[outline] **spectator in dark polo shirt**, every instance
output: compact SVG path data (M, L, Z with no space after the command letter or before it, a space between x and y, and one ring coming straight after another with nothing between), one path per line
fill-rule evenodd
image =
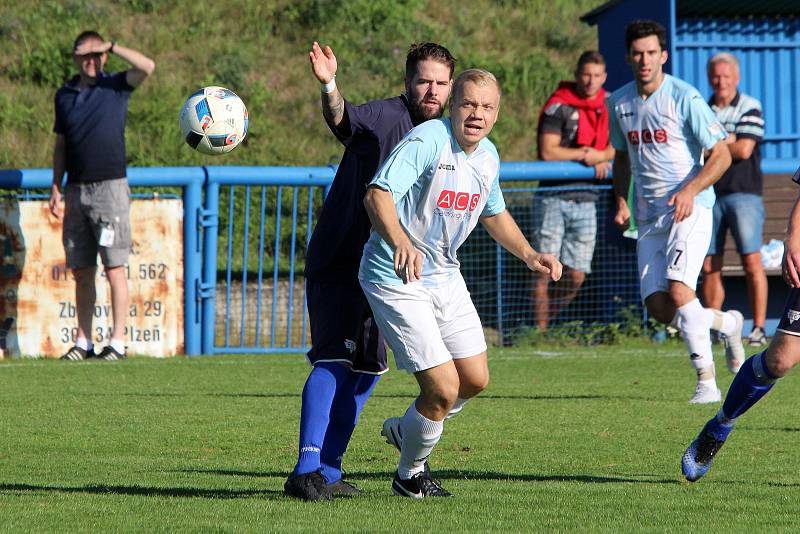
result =
M752 347L766 344L764 328L767 303L767 279L761 262L760 249L763 238L764 211L763 200L763 176L760 168L761 158L759 147L764 135L764 123L761 104L754 98L738 91L740 76L739 65L736 57L729 53L718 53L708 61L707 71L713 94L709 102L719 121L729 134L726 140L733 159L732 165L714 186L716 197L713 213L713 231L709 251L704 263L702 288L705 305L710 308L721 309L725 296L721 273L723 264L724 248L727 229L731 231L745 274L748 298L753 314L753 328L746 340Z
M73 61L79 73L58 90L55 97L55 144L53 158L53 181L48 208L55 217L62 219L61 204L63 191L63 238L67 267L71 269L75 279L78 332L75 344L61 358L73 361L94 357L110 360L125 359L125 331L129 297L125 270L132 241L129 216L130 196L126 174L126 158L124 132L130 93L154 71L155 62L137 51L106 40L97 32L85 31L74 40ZM113 328L109 344L95 355L92 340L92 317L96 297L95 282L98 252L110 285L113 316ZM124 72L107 74L103 70L109 54L115 54L133 67ZM67 175L66 186L61 187L65 171Z
M534 197L532 244L537 251L555 255L563 265L563 274L559 283L553 283L548 276L537 273L534 278L533 299L535 324L541 330L546 330L550 320L571 303L590 272L597 232L596 215L597 191L587 187L593 185L584 181L568 180L548 181ZM608 141L608 113L606 107L606 94L603 88L606 78L605 60L598 51L586 51L578 59L574 81L563 81L544 105L537 125L539 158L546 161L576 161L593 168L596 179L606 179L610 169L609 161L614 157L614 150Z

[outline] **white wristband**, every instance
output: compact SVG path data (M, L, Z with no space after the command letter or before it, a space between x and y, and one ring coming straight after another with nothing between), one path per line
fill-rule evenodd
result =
M321 88L322 92L328 94L333 92L336 88L335 75L330 81L321 85Z

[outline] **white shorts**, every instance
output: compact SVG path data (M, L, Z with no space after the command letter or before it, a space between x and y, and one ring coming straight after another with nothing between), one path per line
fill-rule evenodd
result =
M691 216L677 224L673 222L674 212L665 213L652 222L640 225L638 230L637 253L641 296L643 301L653 293L668 290L668 280L678 281L695 290L705 257L709 248L713 223L713 213L711 209L695 204Z
M397 367L413 373L435 367L453 359L467 358L485 352L487 348L481 323L462 276L460 272L449 281L437 287L426 287L420 281L402 285L376 284L361 280L360 282L371 308L379 329L393 351Z

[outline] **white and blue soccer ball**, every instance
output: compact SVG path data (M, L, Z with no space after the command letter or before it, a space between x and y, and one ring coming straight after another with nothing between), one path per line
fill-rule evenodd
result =
M229 152L241 143L247 134L249 118L245 104L234 92L222 87L210 86L201 89L189 96L180 111L180 127L182 135L188 145L202 153L212 155L219 155Z

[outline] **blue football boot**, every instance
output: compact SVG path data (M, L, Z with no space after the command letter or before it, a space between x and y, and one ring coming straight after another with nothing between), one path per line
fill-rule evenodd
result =
M711 466L714 458L725 442L734 425L723 425L718 422L716 416L708 421L699 434L684 452L681 465L683 474L688 481L693 482L698 480L707 473Z

